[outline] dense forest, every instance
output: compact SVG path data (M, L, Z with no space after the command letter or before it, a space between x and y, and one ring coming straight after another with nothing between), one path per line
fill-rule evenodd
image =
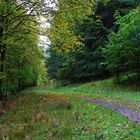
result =
M123 73L140 71L140 48L139 44L140 36L140 13L139 0L107 0L87 1L79 0L75 1L71 0L66 1L64 0L60 0L58 3L57 13L54 13L49 21L51 25L50 29L48 31L48 36L51 43L47 51L46 66L47 66L49 78L59 80L64 82L68 81L73 82L79 82L99 79L103 79L109 76L115 75L119 81L119 75Z
M46 72L45 64L44 61L44 57L42 54L42 50L38 45L39 43L38 36L43 33L42 29L40 28L40 24L39 19L41 15L45 15L48 14L49 10L45 10L48 8L48 5L44 5L44 1L29 1L23 0L19 1L13 0L1 0L0 3L0 94L1 98L8 96L6 95L14 94L28 87L35 86L39 82L41 82Z
M42 84L47 84L46 82L50 80L59 81L65 83L78 82L82 82L106 78L110 76L117 76L117 82L119 82L119 77L121 73L127 73L140 72L140 13L139 0L64 0L51 1L29 0L30 1L22 0L1 0L0 3L0 96L2 98L8 94L14 94L28 87L36 86ZM39 45L39 35L46 35L51 43L50 43L46 50L46 54L44 55L43 50ZM40 26L41 16L49 26L45 29Z

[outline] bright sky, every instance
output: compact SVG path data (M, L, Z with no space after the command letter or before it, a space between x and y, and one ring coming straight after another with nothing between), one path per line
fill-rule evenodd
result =
M43 35L45 36L42 35L39 35L39 46L43 47L45 50L47 48L50 43L50 42L47 36ZM40 17L41 29L42 27L44 31L48 30L46 29L50 27L50 24L46 22L46 18L42 17Z
M50 43L50 42L47 36L39 35L39 46L43 47L44 49L45 50L48 46ZM43 28L46 32L46 29L50 27L50 25L51 24L47 23L47 19L42 16L40 18L41 28ZM55 3L54 5L50 0L46 0L46 3L50 5L48 6L51 7L54 9L56 9Z

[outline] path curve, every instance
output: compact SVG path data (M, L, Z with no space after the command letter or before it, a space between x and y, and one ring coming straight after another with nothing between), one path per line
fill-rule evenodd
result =
M140 125L140 112L136 111L132 110L134 109L129 109L128 107L119 105L118 104L114 104L108 103L104 101L94 98L87 97L83 96L79 96L78 98L84 99L84 100L92 102L107 108L111 110L115 111L120 114L122 115L131 121L139 125Z

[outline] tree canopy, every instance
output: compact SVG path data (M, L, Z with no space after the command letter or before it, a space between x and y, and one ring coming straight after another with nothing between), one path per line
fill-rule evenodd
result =
M28 1L24 0L20 1L12 0L1 0L0 3L0 96L2 96L8 92L13 93L14 93L23 89L26 87L33 85L36 85L38 77L42 73L40 69L43 69L45 73L44 66L44 59L41 52L42 50L38 46L38 35L40 34L44 34L40 27L40 25L39 20L40 16L49 16L50 12L54 11L51 7L49 3L49 2L34 0L36 1Z
M139 44L129 39L129 35L133 36L135 33L135 31L128 33L125 28L130 29L129 26L134 25L135 30L137 30L139 21L139 17L137 15L137 26L133 18L131 22L126 18L129 18L131 14L134 14L133 9L139 9L139 1L135 0L108 0L88 1L80 0L76 2L70 0L66 1L60 0L58 6L59 7L56 12L49 21L51 25L50 29L48 31L49 37L51 44L47 52L50 55L47 57L46 64L48 69L48 73L51 79L56 79L64 81L83 81L96 79L100 78L104 78L112 74L111 72L113 66L116 70L117 64L120 70L118 72L124 72L120 63L124 66L125 72L130 70L124 62L133 64L132 68L138 67L139 58L134 57L133 61L130 52L129 56L125 55L125 58L121 58L119 55L119 49L116 45L119 43L119 45L122 44L120 49L123 51L124 55L130 48L128 48L128 44L124 44L123 42L127 42L137 44ZM139 45L137 49L135 47L136 54L140 54L138 53ZM128 56L130 58L130 62L128 62ZM139 32L135 35L138 37ZM113 44L114 48L110 46ZM138 62L134 62L134 59ZM121 62L118 61L121 59ZM124 48L124 50L121 49Z

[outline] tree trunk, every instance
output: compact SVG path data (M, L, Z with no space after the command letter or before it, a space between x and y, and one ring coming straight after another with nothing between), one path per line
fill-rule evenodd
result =
M4 63L5 55L6 47L3 43L2 41L3 33L3 28L4 27L0 26L0 75L2 75L4 71ZM0 100L3 99L4 95L3 97L2 87L2 84L3 78L4 77L0 76ZM0 15L0 23L4 22L3 21L3 16Z
M117 84L120 84L120 73L118 69L116 69L116 74L117 80Z

